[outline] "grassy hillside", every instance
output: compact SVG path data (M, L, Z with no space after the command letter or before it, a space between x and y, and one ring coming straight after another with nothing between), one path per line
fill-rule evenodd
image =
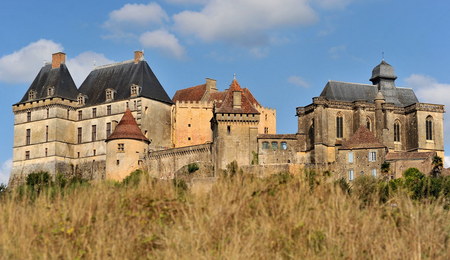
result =
M303 174L295 176L282 174L262 179L239 175L221 178L208 192L191 192L184 184L145 178L138 184L132 181L127 184L116 184L107 182L88 184L78 183L64 189L33 187L33 192L24 190L4 193L0 200L0 257L4 259L140 259L144 258L175 259L313 259L319 258L336 259L450 259L450 214L446 197L441 195L411 200L413 194L408 190L380 183L370 178L362 178L352 183L351 188L342 180L337 182L330 177Z

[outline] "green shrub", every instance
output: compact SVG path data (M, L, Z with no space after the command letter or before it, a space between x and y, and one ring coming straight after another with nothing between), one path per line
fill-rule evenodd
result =
M199 171L199 167L197 163L192 163L188 164L188 171L189 173L193 173L197 171L198 169Z
M140 183L144 176L146 176L146 175L142 170L138 169L130 173L127 177L122 180L122 184L126 186L136 186Z
M362 175L355 178L355 179L352 184L352 188L353 194L354 194L359 198L363 205L368 205L372 203L375 195L377 194L378 188L378 182L376 178L372 176L368 175Z

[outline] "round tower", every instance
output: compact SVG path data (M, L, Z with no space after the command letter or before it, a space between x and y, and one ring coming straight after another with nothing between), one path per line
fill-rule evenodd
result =
M150 142L143 134L136 122L136 121L129 109L127 109L119 123L112 134L106 139L106 179L122 180L133 171L140 168L148 149Z

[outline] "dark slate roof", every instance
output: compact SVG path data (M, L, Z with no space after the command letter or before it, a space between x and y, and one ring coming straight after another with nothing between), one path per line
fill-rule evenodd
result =
M378 79L376 78L394 79L394 81L397 77L395 73L394 68L389 64L386 61L382 60L382 62L375 67L372 71L372 76L370 80L372 81Z
M61 64L59 68L52 69L52 64L46 64L40 71L19 103L23 103L28 101L28 95L31 90L36 91L36 99L40 99L49 98L47 95L47 91L48 87L53 86L54 88L54 94L50 97L59 97L68 99L72 100L76 100L79 93L75 84L72 78L68 69L65 64Z
M150 141L143 135L141 130L137 124L135 119L129 109L127 109L124 114L118 125L116 127L113 132L106 140L106 142L113 140L120 139L130 139L142 141L147 142L145 143L150 143Z
M351 101L349 102L364 100L373 103L378 91L378 87L376 85L342 82L334 81L329 81L324 88L320 96L329 99L327 100L347 101ZM398 106L404 107L419 102L413 90L408 88L401 88L397 87L394 89L388 91L394 91L394 93L383 93L386 98L386 103L393 103Z
M170 104L173 103L149 66L146 61L140 61L136 63L132 61L125 62L98 67L91 72L81 86L79 91L87 96L86 105L90 105L104 103L106 100L106 89L115 89L114 100L122 100L130 98L130 87L134 84L139 85L142 89L140 93L140 96Z
M360 126L357 130L348 140L344 140L340 149L346 150L349 149L361 149L380 148L384 148L385 146L375 137L371 131L364 126Z

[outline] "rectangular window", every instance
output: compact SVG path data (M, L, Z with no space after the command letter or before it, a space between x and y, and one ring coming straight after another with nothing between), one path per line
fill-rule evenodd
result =
M124 152L124 144L123 143L119 143L118 146L118 152Z
M371 172L372 172L372 176L375 177L377 176L377 169L375 168L373 168Z
M45 138L46 142L48 142L49 136L49 128L50 127L46 126L46 131Z
M107 115L111 115L111 105L108 105L107 108Z
M28 111L27 114L27 122L30 122L31 120L31 111Z
M352 151L348 152L348 161L349 163L353 163L354 161L354 155Z
M49 118L49 108L47 108L46 111L46 117Z
M106 125L106 138L108 138L111 133L111 122L108 122Z
M70 110L68 108L67 110L67 115L66 116L68 120L70 115Z
M92 141L96 141L97 133L96 125L92 125Z
M272 148L273 150L277 150L278 148L278 142L272 142L271 145L272 143Z
M77 134L77 139L78 143L82 143L82 128L80 127L76 130L78 131Z
M82 118L82 111L80 111L82 110L78 111L78 120L82 120L83 116Z
M48 148L45 148L45 157L49 156L48 155Z
M97 117L97 108L92 108L92 116L93 118Z
M351 168L348 172L348 177L349 181L355 180L354 179L354 170L352 169Z
M227 134L231 134L231 126L228 125L227 128Z
M93 156L96 156L96 150L94 148L93 152Z
M25 151L25 159L28 160L30 159L30 151Z
M262 145L262 149L269 149L269 142L263 142Z
M26 129L26 145L30 145L31 143L31 129Z
M337 118L336 116L336 137L339 138L343 138L343 118L342 116L338 116Z
M265 127L264 130L264 134L268 134L269 132L269 131L268 127Z
M368 157L369 162L375 162L376 160L376 151L370 151Z

